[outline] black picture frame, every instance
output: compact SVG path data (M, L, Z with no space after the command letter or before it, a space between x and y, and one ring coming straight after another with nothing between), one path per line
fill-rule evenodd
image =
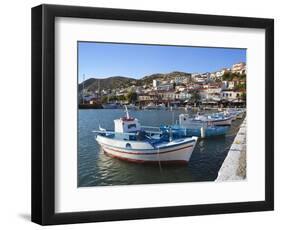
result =
M274 210L274 20L270 19L193 14L116 9L54 5L41 5L32 8L32 207L31 211L33 222L43 225L63 224L106 221L152 218L187 216L258 211ZM265 103L265 139L265 201L195 205L164 207L113 210L64 213L55 213L55 106L55 38L55 17L62 17L119 20L145 22L202 25L265 29L265 78L265 90L266 94Z

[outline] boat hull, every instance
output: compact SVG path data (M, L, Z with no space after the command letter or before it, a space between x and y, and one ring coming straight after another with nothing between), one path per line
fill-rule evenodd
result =
M212 125L219 126L223 126L227 125L230 126L232 122L232 118L227 118L229 119L224 119L218 120L220 119L216 120L209 120L208 123Z
M245 113L242 112L238 113L236 117L238 118L236 119L242 119L244 114Z
M180 126L172 126L173 135L177 138L188 137L196 136L197 137L201 137L202 139L202 134L201 127L196 127L192 128ZM229 126L212 126L210 127L206 127L205 129L204 138L208 138L220 136L224 136L229 130ZM168 132L169 132L169 127L163 127L162 130Z
M131 162L138 163L186 163L189 161L197 141L197 137L179 139L171 142L167 145L152 146L152 145L146 142L142 142L126 141L123 140L117 141L107 137L98 135L96 139L100 145L104 153L112 157ZM130 144L130 148L126 148L126 144Z
M196 123L203 122L209 124L207 125L223 126L227 125L230 126L235 117L234 116L222 117L216 116L218 117L207 116L209 117L202 115L198 116L193 119L191 119L191 121ZM189 123L188 124L187 120L183 120L185 121L180 121L180 124L184 125L188 125Z
M123 107L121 105L115 104L104 104L102 105L103 109L120 109Z

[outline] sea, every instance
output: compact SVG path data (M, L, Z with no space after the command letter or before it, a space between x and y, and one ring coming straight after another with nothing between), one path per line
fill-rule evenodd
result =
M225 158L236 135L243 120L239 119L233 121L231 127L226 135L213 138L203 139L198 141L190 160L187 165L170 165L148 164L139 164L127 162L118 159L112 158L104 154L95 139L95 134L91 131L98 130L99 126L113 131L114 127L113 120L124 116L124 109L80 109L78 113L78 163L77 168L78 172L77 185L79 187L106 186L123 185L149 184L168 183L193 182L198 182L213 181L217 178L218 172ZM164 110L131 110L129 115L139 119L141 125L152 126L169 125L174 124L178 121L179 114L187 112L183 110L176 110L172 111Z

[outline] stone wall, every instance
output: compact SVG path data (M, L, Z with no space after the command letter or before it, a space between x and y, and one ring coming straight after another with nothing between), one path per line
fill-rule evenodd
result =
M241 125L239 130L232 144L227 156L224 161L219 171L216 181L230 181L241 180L246 178L246 117Z

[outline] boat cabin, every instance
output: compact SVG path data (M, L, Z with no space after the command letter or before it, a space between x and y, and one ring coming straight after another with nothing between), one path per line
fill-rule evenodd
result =
M180 114L179 117L179 125L184 126L188 124L189 115L187 114Z
M115 130L115 132L122 133L127 133L140 131L141 129L140 125L137 119L135 118L131 118L129 119L125 118L122 118L114 120Z
M128 116L117 119L114 120L115 130L115 132L120 133L124 133L137 132L141 130L141 126L138 120L139 119L134 118L129 116L128 112L127 111L127 115Z

